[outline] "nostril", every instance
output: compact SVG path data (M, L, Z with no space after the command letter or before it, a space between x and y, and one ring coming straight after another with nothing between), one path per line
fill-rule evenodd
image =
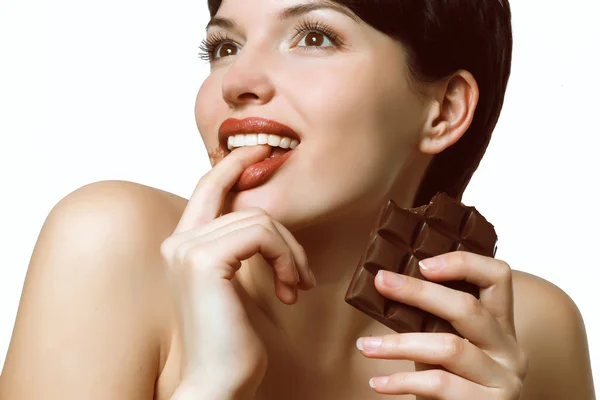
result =
M238 96L238 100L241 101L255 100L259 99L259 96L253 93L246 92Z

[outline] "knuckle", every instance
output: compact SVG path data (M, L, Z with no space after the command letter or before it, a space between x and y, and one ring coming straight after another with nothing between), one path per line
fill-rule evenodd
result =
M276 232L277 229L271 217L265 213L266 214L261 214L259 217L259 221L263 226L267 228L273 232Z
M461 293L460 298L459 304L460 304L459 310L459 314L464 317L465 316L479 315L481 312L481 305L478 299L470 294L466 293Z
M186 255L183 264L184 268L184 272L195 275L199 273L205 273L211 271L218 264L216 259L214 255L203 246L196 246L189 250Z
M449 334L443 336L443 358L447 361L451 361L456 359L460 357L464 352L465 348L465 344L464 340L457 336L458 335Z
M199 181L196 191L196 193L200 193L202 198L206 194L212 194L223 193L228 189L223 185L225 185L222 179L217 179L217 177L212 174L208 173L203 176Z
M268 228L261 224L257 223L258 224L254 224L249 227L251 236L255 240L262 241L266 240L270 236L270 232Z
M510 282L512 279L512 269L508 263L502 260L497 260L498 269L497 273L500 280L504 282Z
M404 279L403 287L403 291L408 292L412 295L417 295L423 291L424 289L424 283L425 282L420 279L413 278L407 277L403 277Z
M394 350L398 347L398 343L394 340L394 335L385 335L381 337L382 341L380 349L383 350Z
M464 265L468 263L468 259L470 255L468 252L462 251L458 251L453 254L453 257L452 262L456 265Z
M180 244L180 245L176 247L173 251L172 260L177 263L180 264L185 264L187 260L188 256L187 246Z
M448 374L441 370L431 370L429 378L429 385L433 390L434 392L438 392L443 393L449 384L449 378Z
M460 293L458 300L456 303L457 307L455 307L452 315L447 321L451 323L470 319L475 316L475 317L482 316L482 308L480 303L478 299L471 295L467 293Z
M388 376L390 377L389 381L386 386L391 387L403 387L407 380L407 378L406 374L402 373L395 373Z
M246 168L242 159L238 157L239 158L230 158L230 159L234 165L231 167L242 171Z
M206 260L204 248L198 246L185 252L182 258L183 263L182 264L188 267L194 267L198 266L200 261Z
M267 235L271 232L270 231L264 224L260 223L256 223L252 225L252 228L257 235Z
M267 215L266 211L263 209L259 207L251 207L246 210L250 216L256 216Z
M188 279L192 273L200 271L210 263L210 253L205 246L199 245L192 246L187 242L176 245L173 244L171 249L169 251L170 257L166 260L167 270L169 275L174 277L177 276L177 279Z
M172 239L169 237L162 242L160 248L160 253L162 257L162 258L166 260L171 258L172 254Z

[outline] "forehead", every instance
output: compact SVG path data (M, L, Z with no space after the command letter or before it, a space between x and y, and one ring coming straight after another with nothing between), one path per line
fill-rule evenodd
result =
M231 12L241 13L245 10L257 10L264 13L269 13L285 17L297 10L307 11L319 9L328 9L346 13L353 14L350 10L341 3L331 0L225 0L215 2L219 6L215 13L216 14Z
M229 7L239 7L242 5L246 5L252 8L260 7L262 8L279 9L299 5L311 5L315 4L320 5L339 5L339 3L333 0L219 0L212 0L213 3L220 5L219 9Z
M329 0L224 0L206 27L207 31L212 26L219 26L229 29L235 29L235 24L232 18L268 18L283 21L317 10L329 10L341 13L360 23L360 18L349 9L341 4L337 2Z

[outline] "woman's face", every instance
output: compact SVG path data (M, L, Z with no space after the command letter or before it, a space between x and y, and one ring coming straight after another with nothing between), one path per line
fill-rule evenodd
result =
M280 14L291 7L333 3L302 0L224 0L216 16L234 22L234 27L210 26L207 33L208 37L227 38L217 44L212 55L211 72L199 90L195 109L197 125L208 151L215 156L211 161L215 164L224 156L216 151L219 146L218 130L222 122L229 118L263 117L280 122L294 129L300 138L300 144L292 155L267 182L253 189L236 193L232 199L231 207L233 211L248 207L260 207L289 227L305 227L333 217L371 211L380 204L393 187L399 173L417 152L417 145L424 120L424 106L417 95L410 90L404 52L400 44L361 21L334 9L323 8L304 13L290 13L281 19Z

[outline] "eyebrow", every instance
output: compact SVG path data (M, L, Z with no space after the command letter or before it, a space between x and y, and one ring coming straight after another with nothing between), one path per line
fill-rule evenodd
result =
M328 9L343 13L357 22L360 22L354 13L353 13L345 7L333 2L325 0L316 0L309 3L300 4L284 9L278 13L277 18L280 21L286 20L300 16L316 10ZM220 27L229 30L238 30L237 24L232 20L227 18L214 16L211 19L205 28L207 32L210 27Z

